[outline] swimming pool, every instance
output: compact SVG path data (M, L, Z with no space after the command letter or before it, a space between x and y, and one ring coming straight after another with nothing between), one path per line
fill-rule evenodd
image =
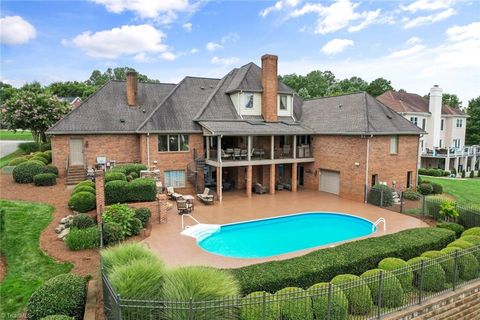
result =
M199 247L211 253L227 257L242 258L255 258L268 257L353 239L371 234L376 230L371 221L358 217L345 214L325 212L312 212L244 222L223 225L214 233L203 238L197 239Z

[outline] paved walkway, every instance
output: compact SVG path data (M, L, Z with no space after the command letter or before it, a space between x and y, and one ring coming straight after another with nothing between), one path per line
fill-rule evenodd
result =
M222 224L285 215L294 213L314 211L339 212L356 215L374 221L383 216L387 222L387 233L392 233L411 228L424 227L428 225L418 219L370 205L340 198L334 195L316 191L302 190L296 193L281 191L274 195L255 195L249 199L241 192L225 192L223 203L216 203L210 206L206 206L196 201L193 216L203 223ZM181 219L175 207L168 212L168 224L154 224L149 238L143 241L169 265L207 265L226 268L242 266L267 261L284 259L304 254L318 248L303 250L270 258L254 259L240 259L224 257L209 253L197 246L196 240L190 237L181 235ZM384 235L384 231L379 231L370 236Z
M1 140L0 143L0 158L5 156L16 151L19 144L27 141L9 140Z

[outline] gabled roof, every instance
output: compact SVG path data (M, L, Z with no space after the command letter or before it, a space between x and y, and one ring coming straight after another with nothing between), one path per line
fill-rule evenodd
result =
M128 107L126 95L126 85L125 81L110 81L87 99L80 105L59 121L47 131L48 134L89 133L99 133L134 132L153 110L167 95L175 86L174 84L158 83L138 83L137 92L137 97L138 107Z
M428 99L421 96L417 94L404 92L399 92L390 90L377 97L378 100L391 109L397 112L404 113L410 112L429 113L429 103ZM452 115L465 116L465 113L458 109L453 108L447 105L442 105L442 115Z
M390 134L423 134L425 132L397 113L388 108L367 93L363 92L309 100L304 101L302 123L309 127L317 134L371 134L375 135Z
M225 91L226 93L230 93L239 91L262 92L263 88L261 78L262 69L258 66L255 63L251 62L237 69L234 75ZM296 92L294 90L278 80L278 93L293 94Z

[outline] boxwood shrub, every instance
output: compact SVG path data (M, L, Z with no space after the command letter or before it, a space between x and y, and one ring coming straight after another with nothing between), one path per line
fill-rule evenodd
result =
M407 189L407 190L403 192L403 198L409 200L416 201L420 199L421 195L420 193L416 192L416 191L411 189Z
M25 153L28 154L35 152L39 150L39 144L35 142L23 142L25 143L20 143L17 147Z
M462 235L463 236L469 235L473 235L480 236L480 227L474 227L469 229L468 229L463 232Z
M349 274L342 274L338 275L331 280L331 283L340 287L345 294L347 298L349 307L349 313L353 315L365 315L369 314L373 307L373 304L369 287L365 281L361 278L355 275Z
M389 207L389 206L393 205L393 190L389 187L385 185L379 184L377 184L372 187L368 194L367 199L368 203L373 204L377 206ZM383 193L383 199L382 196L382 191Z
M463 253L458 259L458 269L459 277L464 280L471 280L475 278L480 270L479 262L474 256L473 254L469 253ZM455 247L448 247L441 250L441 252L448 254L452 254L456 251L462 249Z
M51 143L43 143L40 147L40 151L45 152L50 152L51 154Z
M135 210L135 217L141 221L143 227L146 227L151 217L151 210L147 208L138 208L136 209Z
M480 236L470 235L465 235L460 238L460 240L466 241L473 244L474 246L480 245Z
M83 229L73 228L75 227L70 228L70 232L65 236L65 242L69 249L75 251L86 249L90 249L99 247L100 241L100 234L98 228L96 226L88 228Z
M431 182L433 183L431 183L432 189L432 193L435 194L442 194L443 192L443 186L440 184Z
M302 288L294 287L288 287L280 290L275 293L275 297L278 302L279 300L280 317L281 319L290 320L295 320L299 319L306 320L313 320L313 312L312 308L311 299L307 296L306 292Z
M457 238L460 237L464 230L464 227L461 225L456 223L448 222L440 222L442 223L437 223L437 227L439 228L443 228L451 230L455 232Z
M46 166L49 162L49 161L40 155L37 155L35 156L30 159L31 161L34 160L39 161L45 164Z
M68 202L68 206L72 209L81 213L84 213L92 210L95 209L96 205L96 199L95 195L89 192L82 191L71 195L71 196Z
M423 182L418 186L417 190L420 194L425 195L429 195L433 193L433 187L431 183L427 182Z
M410 266L403 259L397 258L386 258L378 263L378 268L381 269L393 272L400 282L404 291L408 292L412 290L413 280L413 273Z
M72 195L77 193L80 192L88 192L94 194L92 195L96 195L96 192L94 188L87 186L78 186L80 187L76 187L72 192Z
M335 286L335 285L323 282L315 284L307 289L307 293L312 297L312 306L315 319L326 319L329 311L330 320L347 320L349 308L348 305L348 301L342 290ZM331 294L329 299L328 292L329 285L331 288Z
M96 222L94 218L86 214L78 214L73 217L71 224L71 226L80 229L90 228L91 227L96 226Z
M119 224L112 222L107 222L103 223L103 244L106 245L110 245L115 244L125 239L125 235L122 232L121 226Z
M381 292L382 290L381 301L381 307L393 308L401 306L403 302L404 291L401 284L395 275L391 272L385 270L377 269L373 269L365 272L360 276L363 279L370 289L372 301L376 304L378 304L379 290L379 283L381 283ZM379 276L380 272L382 274L382 278L381 282Z
M40 173L42 174L38 174L33 177L33 181L36 186L52 186L56 184L57 175L56 175L53 173Z
M413 285L419 289L422 285L422 289L428 291L433 292L437 292L441 291L445 288L446 280L446 276L444 271L440 264L437 262L425 257L416 257L406 261L412 268L414 275ZM422 262L423 264L423 271L422 268Z
M280 318L279 313L278 303L275 299L275 296L270 293L262 292L258 291L248 294L246 297L242 298L242 305L240 311L240 320L256 320L260 319L271 320L276 320ZM264 296L265 298L265 309L263 306ZM336 318L331 318L333 320Z
M119 180L115 180L113 181L107 182L105 185L105 199L107 204L123 203L127 201L128 197L128 182L126 181Z
M381 260L388 257L397 257L407 260L417 256L428 250L440 250L455 239L455 232L439 228L419 228L402 231L397 233L345 243L336 247L317 250L302 256L284 260L261 263L230 270L238 280L243 293L247 294L251 292L264 290L272 293L284 287L295 286L306 288L316 283L329 281L339 273L349 273L359 275L370 269L374 269Z
M57 177L59 173L58 168L52 165L48 165L43 168L43 173L52 173L56 175Z
M111 181L120 180L126 181L127 180L126 176L122 172L116 171L108 171L105 175L105 183L107 183Z
M94 182L89 180L84 180L86 181L79 182L74 188L74 190L79 187L86 186L88 186L94 189L96 188Z
M154 180L149 178L139 178L131 181L128 185L128 201L133 202L137 202L154 201L156 197L156 185Z
M420 257L425 257L431 259L438 259L436 258L443 260L439 262L439 263L445 274L445 279L447 283L452 283L453 279L455 264L454 266L454 261L449 259L443 259L441 258L446 256L446 253L439 251L431 250L433 251L428 251L423 253Z
M43 173L44 164L34 161L29 161L20 164L15 167L12 173L14 181L17 183L33 183L33 176Z
M131 235L138 235L140 234L142 229L143 229L143 225L141 221L137 218L134 217L130 222L130 229Z
M119 170L123 171L126 175L129 175L134 172L138 178L140 175L140 171L145 170L147 170L147 166L143 164L137 163L132 163L130 164L125 164L119 165L114 168L115 170Z
M8 162L8 166L16 166L24 162L28 161L29 160L25 157L18 157L16 158L15 158Z
M27 305L27 318L30 320L37 320L50 315L64 315L73 317L77 320L83 319L83 315L86 293L86 280L82 277L72 274L62 274L48 280L33 293Z

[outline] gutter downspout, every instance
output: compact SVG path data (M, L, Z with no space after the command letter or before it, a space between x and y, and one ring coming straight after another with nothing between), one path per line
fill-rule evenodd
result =
M147 145L147 167L150 168L150 140L149 136L150 134L151 133L147 132L147 137L146 141Z
M369 163L369 156L370 138L374 136L372 135L369 136L371 137L367 137L366 152L366 156L365 175L365 194L364 199L365 203L367 203L368 185L368 181Z

